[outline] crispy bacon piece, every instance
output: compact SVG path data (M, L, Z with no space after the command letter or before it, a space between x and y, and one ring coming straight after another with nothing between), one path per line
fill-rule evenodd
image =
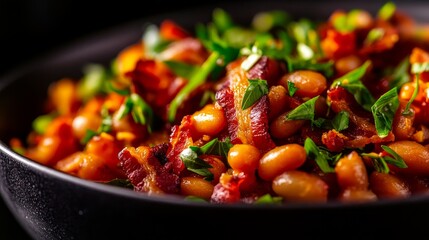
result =
M263 69L272 69L269 67L259 66L259 64L266 64L271 61L260 60L253 68L258 69L253 71L251 69L252 74L248 73L241 69L241 60L238 60L228 65L227 70L227 80L224 85L216 94L216 99L225 112L228 124L228 130L232 144L243 143L251 144L257 147L263 152L265 152L275 147L275 144L271 138L268 131L268 119L269 103L267 95L262 97L252 106L243 110L241 106L244 94L249 84L248 79L258 78L263 75L270 76L274 76L273 73L264 72Z
M355 32L342 33L330 27L326 32L326 37L321 40L321 46L324 52L329 59L337 59L348 55L353 53L356 49L356 37Z
M193 141L191 133L192 133L191 119L191 115L186 115L182 120L180 125L176 125L172 127L172 131L170 135L169 146L166 154L168 161L167 165L171 165L173 172L178 175L185 169L185 165L179 156L182 151L188 147L193 145Z
M328 90L328 98L331 103L332 110L337 113L341 111L345 111L349 113L350 123L349 128L340 133L334 130L330 130L322 134L322 141L330 151L341 151L344 147L351 148L360 148L372 143L380 143L394 141L394 135L391 131L386 137L382 138L377 135L376 129L370 114L369 112L365 112L357 103L351 95L343 87L338 87Z
M161 164L162 159L157 158L160 156L165 156L167 145L164 146L160 146L150 147L146 146L132 147L126 147L118 154L120 165L123 169L126 175L133 185L135 190L152 194L156 194L169 193L173 194L179 192L180 181L179 176L171 172L171 169L166 165Z
M244 173L234 174L233 175L226 173L225 173L221 175L219 183L215 185L214 190L211 197L210 202L215 203L219 203L223 204L228 203L232 203L239 202L241 198L240 188L240 184L244 181Z
M250 79L263 79L267 81L270 86L274 84L281 76L284 71L278 61L276 61L265 56L263 56L247 73L247 77Z

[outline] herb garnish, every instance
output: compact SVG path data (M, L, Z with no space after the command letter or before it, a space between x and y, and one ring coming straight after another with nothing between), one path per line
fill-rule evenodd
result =
M309 120L314 121L315 111L315 104L319 96L316 96L308 100L289 112L286 116L286 120Z
M288 91L290 96L292 97L298 89L293 82L289 81L287 81L287 85Z
M314 160L321 170L325 173L330 173L335 172L334 166L337 161L339 160L343 153L339 153L334 155L329 151L326 149L322 147L317 146L316 144L311 138L307 137L304 143L304 147L306 151L308 157L314 159Z
M372 114L374 118L376 130L379 137L386 137L392 129L392 125L395 114L399 106L399 101L396 87L390 90L382 95L374 104L371 108Z
M406 168L408 167L402 157L397 154L394 150L389 147L385 145L381 145L382 149L387 153L390 155L382 155L384 154L366 153L362 153L361 155L365 157L368 157L372 159L373 165L376 171L383 173L389 173L390 171L389 166L388 168L388 163L400 168Z
M115 118L120 119L124 117L131 112L133 118L135 122L147 126L148 133L152 133L152 127L154 114L149 104L147 104L137 93L133 93L126 98L117 113Z
M375 101L371 93L366 87L360 80L365 74L368 67L369 67L371 63L368 59L366 62L359 67L353 70L339 78L333 81L331 88L338 86L340 86L344 88L353 95L356 101L366 110L371 111L371 107Z
M198 174L204 177L205 180L209 181L213 180L214 176L208 169L213 167L202 159L197 156L200 155L196 152L200 148L195 148L195 152L193 147L190 147L185 149L181 152L179 156L185 165L185 166L188 170Z
M263 96L267 94L268 94L269 89L268 88L268 84L266 80L258 79L249 79L249 85L246 90L244 94L241 108L244 110L250 107Z

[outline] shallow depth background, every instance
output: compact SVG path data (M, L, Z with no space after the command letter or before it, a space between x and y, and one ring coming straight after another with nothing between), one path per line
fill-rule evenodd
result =
M64 44L70 43L97 31L156 14L179 10L200 5L213 5L220 1L210 0L204 0L198 3L192 3L188 1L164 1L160 0L150 3L156 6L148 6L148 1L140 1L136 3L130 0L112 1L86 0L0 0L0 76L13 69L31 61L47 52L52 51ZM27 235L22 231L0 199L0 239L28 239ZM387 1L374 0L370 2L379 2L380 6ZM305 1L319 4L323 4L322 0L317 1ZM243 9L245 9L246 0L233 0L243 2ZM303 0L295 2L302 5ZM397 3L406 1L395 0ZM360 0L361 3L370 0Z

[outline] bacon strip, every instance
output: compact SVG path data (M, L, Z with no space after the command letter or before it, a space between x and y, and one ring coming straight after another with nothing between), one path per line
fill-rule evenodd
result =
M179 156L182 151L188 147L193 145L193 140L191 134L191 115L186 115L182 120L180 125L176 125L172 127L172 131L170 137L169 143L169 147L166 155L168 160L167 165L171 165L173 172L178 175L185 169L185 165Z
M328 98L330 101L332 110L337 113L341 111L345 111L349 113L350 124L348 129L345 130L341 133L335 130L331 130L322 134L322 141L330 151L340 151L346 148L360 148L371 143L380 143L393 141L395 138L393 133L391 131L386 137L382 138L378 136L376 129L369 112L362 110L352 96L343 87L337 87L328 91Z
M261 66L258 64L266 64L271 61L259 61L253 68L258 69L257 70L246 72L241 69L241 59L229 64L227 68L227 80L222 88L216 94L216 99L225 112L228 124L228 131L230 135L231 141L234 144L242 143L251 144L257 147L263 152L265 152L275 147L275 145L268 131L268 117L269 103L268 99L265 95L257 101L254 105L246 109L241 109L244 94L249 84L248 79L260 78L260 76L271 77L279 73L270 73L262 71L274 68Z
M180 181L179 176L171 172L167 165L161 165L160 160L156 156L165 156L167 145L164 146L156 146L154 147L140 146L136 148L132 147L125 147L118 155L120 163L120 166L124 171L127 177L133 185L136 191L145 192L152 194L171 193L178 193L179 191Z

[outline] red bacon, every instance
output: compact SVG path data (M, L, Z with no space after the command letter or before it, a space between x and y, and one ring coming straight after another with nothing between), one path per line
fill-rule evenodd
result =
M386 137L382 138L377 135L377 132L371 116L369 112L367 112L360 107L354 99L351 94L341 87L337 87L332 89L328 90L328 98L331 103L332 110L337 113L341 111L345 111L349 113L350 124L348 128L340 133L335 130L330 130L322 134L322 141L330 151L341 151L344 147L353 148L360 148L371 143L380 143L394 141L394 135L391 131Z
M179 176L171 172L167 165L161 165L160 161L156 156L165 155L166 147L153 147L141 146L136 148L132 147L125 147L118 155L121 167L124 171L127 177L133 185L135 190L138 191L150 193L178 193L179 191L180 181Z
M169 146L166 156L167 156L168 162L166 165L171 165L173 172L178 175L186 168L183 162L180 158L180 153L185 149L193 145L193 140L191 134L191 128L192 130L191 121L191 115L186 115L182 120L180 125L176 125L172 127L172 131L170 135Z
M272 69L274 67L260 66L268 63L272 65L272 61L261 60L251 69L257 69L252 71L246 72L241 69L241 60L238 60L228 65L227 70L227 80L223 88L216 93L216 99L225 112L228 124L228 130L232 144L242 143L251 144L257 147L263 152L265 152L275 147L275 144L271 138L268 131L269 126L268 121L269 102L266 96L261 97L254 105L247 109L242 110L241 105L246 88L250 85L248 79L260 78L262 76L273 78L279 73L277 72L266 72L267 69Z

